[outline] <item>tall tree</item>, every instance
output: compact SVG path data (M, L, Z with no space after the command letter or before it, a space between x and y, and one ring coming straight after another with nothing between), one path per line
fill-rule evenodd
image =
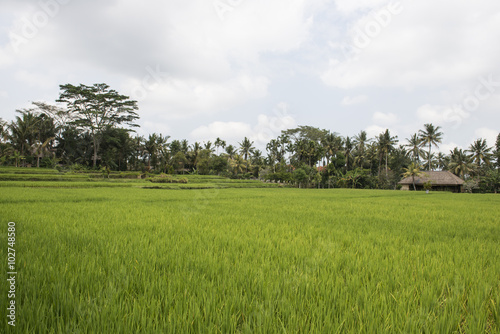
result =
M354 137L355 152L355 156L354 161L355 165L361 168L363 168L364 162L366 158L366 148L367 144L371 141L368 137L366 131L361 131L359 134Z
M492 157L491 151L492 149L490 146L489 148L485 139L480 138L471 144L467 152L470 152L472 155L472 159L476 164L478 169L479 168L481 167L483 163L489 165Z
M66 103L68 110L73 113L74 119L72 123L85 130L89 131L93 142L93 167L97 165L98 152L103 130L109 127L114 127L118 125L125 124L132 127L139 126L133 122L140 117L133 111L138 109L136 101L130 100L128 96L122 95L112 89L105 83L89 86L81 84L78 87L71 84L60 85L61 92L57 102L61 102Z
M421 138L417 135L419 134L414 134L409 137L411 138L406 138L408 144L404 145L409 148L409 153L411 157L413 162L417 165L420 160L420 158L424 155L424 151L421 148Z
M233 159L233 158L237 152L236 148L232 145L228 145L227 147L226 145L225 151L229 158L229 159Z
M253 144L255 143L252 141L250 141L246 136L240 144L239 142L240 148L240 153L244 156L244 160L246 160L247 161L249 156L251 155L254 149Z
M354 149L354 144L350 137L349 136L345 136L347 137L344 140L344 153L346 160L346 170L349 171L352 163L354 159L352 154Z
M470 156L465 153L462 149L455 148L451 153L450 162L448 166L449 170L456 175L461 177L463 179L473 171L475 167Z
M389 153L391 153L395 148L396 143L397 145L398 139L397 141L397 136L391 136L389 129L385 129L387 130L385 132L380 134L377 138L377 147L381 156L381 157L385 157L385 163L386 179L388 176L388 161Z
M427 124L424 124L424 130L419 130L419 134L421 141L421 146L428 145L429 148L428 153L428 157L431 157L431 149L432 145L439 147L438 145L442 140L443 133L439 131L442 128L439 126L436 127L431 123ZM431 159L429 159L428 164L428 170L431 171Z
M214 143L214 145L216 148L216 154L219 155L218 149L220 148L218 147L222 147L224 149L226 146L226 142L218 137L217 137Z
M495 149L495 153L494 153L496 161L497 167L498 168L500 168L500 132L496 139Z
M41 119L35 114L31 110L27 110L18 110L16 111L22 115L20 116L16 116L15 120L10 125L10 134L9 138L14 148L15 149L20 152L20 155L24 156L28 151L35 143L38 138L38 131Z

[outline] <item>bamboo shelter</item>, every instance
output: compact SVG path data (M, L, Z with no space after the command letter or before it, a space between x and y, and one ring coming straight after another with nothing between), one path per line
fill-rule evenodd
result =
M415 176L414 178L416 190L423 190L426 183L430 182L432 190L439 191L463 192L463 185L464 181L460 178L452 173L448 171L422 171L420 176ZM412 177L406 177L398 183L402 186L401 190L413 190L413 181Z

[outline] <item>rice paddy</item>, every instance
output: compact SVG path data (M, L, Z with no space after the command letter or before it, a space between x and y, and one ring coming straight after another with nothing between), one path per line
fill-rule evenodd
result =
M228 189L214 181L205 182L209 189L146 189L140 179L127 182L98 181L94 187L72 187L68 185L89 184L93 181L23 181L0 181L1 257L7 262L7 222L16 222L16 264L17 268L16 327L8 326L6 317L8 285L2 284L0 303L3 315L0 332L33 333L378 333L500 333L500 196L487 195L360 190L313 190L262 188ZM6 265L2 265L3 278L7 276Z

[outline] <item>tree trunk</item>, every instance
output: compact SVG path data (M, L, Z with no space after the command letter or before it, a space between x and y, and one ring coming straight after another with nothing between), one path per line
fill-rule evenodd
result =
M96 166L97 154L96 139L94 134L93 136L93 144L94 148L93 161L93 165L94 169Z
M386 178L388 178L388 152L386 155Z
M429 158L428 165L429 171L431 171L431 143L429 143L429 153L428 160Z

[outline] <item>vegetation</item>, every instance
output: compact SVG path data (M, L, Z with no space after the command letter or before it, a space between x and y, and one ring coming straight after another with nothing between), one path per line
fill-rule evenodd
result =
M138 118L136 102L113 90L105 84L95 84L91 86L66 84L61 86L61 91L58 101L63 105L52 105L42 102L33 102L33 108L18 110L18 115L10 123L0 120L0 166L31 166L51 168L71 168L77 166L93 171L137 171L155 174L182 174L214 175L236 179L257 179L300 187L329 188L336 187L359 188L396 189L403 174L412 168L412 163L428 170L449 170L465 180L472 180L479 185L472 191L485 192L498 192L495 176L500 166L500 133L494 148L481 138L473 142L467 150L455 148L449 154L433 153L432 148L441 143L443 135L440 126L424 124L423 129L414 134L403 143L387 129L374 138L369 138L364 130L354 136L343 136L329 130L306 126L286 130L266 144L266 153L256 149L253 141L246 137L236 144L227 143L223 138L216 138L212 141L190 143L185 139L171 139L169 135L153 133L145 137L134 135L133 129Z
M260 333L355 333L399 332L412 333L492 333L500 331L500 261L500 233L497 210L500 200L497 196L464 194L342 190L327 191L288 189L220 189L165 191L131 187L125 191L116 188L82 189L64 189L9 187L2 182L0 197L1 224L5 231L8 221L16 221L16 256L19 282L16 299L17 333L83 332L132 333L233 333L237 332ZM0 256L6 258L6 238L2 238ZM197 178L219 178L214 176L187 176L190 183ZM7 299L0 297L0 307L5 313ZM7 332L7 322L1 321L0 332ZM6 297L8 286L3 283L0 293ZM113 184L113 179L101 179L100 184ZM123 188L127 179L116 179ZM132 184L148 181L129 179Z

